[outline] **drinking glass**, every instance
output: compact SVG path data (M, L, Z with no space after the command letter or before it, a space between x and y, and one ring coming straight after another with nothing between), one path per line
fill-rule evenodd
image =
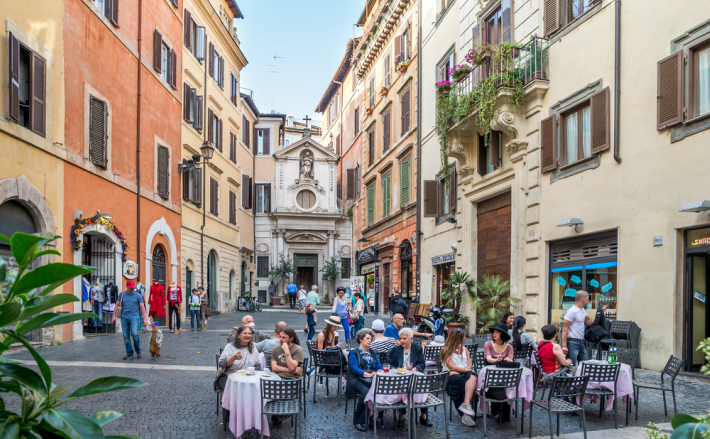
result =
M592 349L592 355L591 359L596 361L597 359L598 361L597 353L598 355L598 350L596 349Z
M606 362L608 361L608 351L602 351L601 355L602 355L601 361Z
M409 370L410 368L410 362L408 361L404 361L403 366L403 368Z
M387 363L382 365L383 367L383 371L385 372L389 372L390 366L391 365Z

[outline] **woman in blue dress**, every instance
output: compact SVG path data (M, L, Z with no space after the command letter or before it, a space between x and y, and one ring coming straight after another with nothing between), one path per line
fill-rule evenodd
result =
M338 287L336 291L337 295L334 300L333 305L332 313L337 314L341 321L345 335L346 343L348 343L350 339L350 333L348 321L348 308L347 303L344 298L345 290L343 287Z

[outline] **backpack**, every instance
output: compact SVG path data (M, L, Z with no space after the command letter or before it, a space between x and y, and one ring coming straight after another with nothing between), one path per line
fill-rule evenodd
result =
M401 297L397 299L393 307L392 311L396 314L400 314L404 315L406 311L406 303Z
M603 312L601 306L597 311L594 322L586 328L584 338L588 341L595 344L599 342L609 335L609 331L607 330L606 319Z

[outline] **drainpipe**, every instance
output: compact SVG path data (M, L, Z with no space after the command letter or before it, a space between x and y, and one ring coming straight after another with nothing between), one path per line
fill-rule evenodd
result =
M420 232L421 222L420 217L422 212L421 197L421 128L421 115L422 77L421 73L422 69L422 55L421 51L422 45L422 30L421 1L417 2L418 8L418 24L417 47L417 141L417 207L415 233L417 239L416 246L417 251L415 268L416 270L416 293L421 302L420 293L421 266L420 262L422 245Z
M620 98L620 56L621 44L620 40L621 36L621 0L616 0L615 3L615 79L614 102L614 136L613 155L617 163L621 163L621 158L619 152L619 126L620 118L619 114Z
M203 219L201 227L200 245L201 273L201 281L200 286L205 287L204 278L205 267L204 266L204 230L206 222L206 206L207 202L206 197L206 175L208 171L208 163L207 159L203 159L202 168L203 166L203 176L202 195L201 199L203 210ZM208 95L207 90L208 80L207 76L208 62L213 61L207 59L207 50L208 48L206 26L205 28L204 35L204 46L203 48L205 56L204 71L204 87L203 110L203 141L207 143L207 134L208 130L207 123L204 123L207 117L207 109ZM208 287L205 291L209 297ZM212 305L210 302L210 308Z
M137 116L136 139L136 181L137 187L136 200L137 204L136 208L137 230L137 255L138 259L137 270L137 276L140 280L141 262L140 252L141 244L141 193L140 195L141 182L141 100L142 52L141 48L142 36L142 0L138 0L138 32L137 36L138 50L137 75ZM150 285L150 279L145 279L145 285Z

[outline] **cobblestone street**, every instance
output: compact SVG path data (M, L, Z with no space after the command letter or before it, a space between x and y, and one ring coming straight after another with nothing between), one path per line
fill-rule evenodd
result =
M102 376L113 375L133 377L150 384L137 389L86 397L63 406L89 415L102 410L116 410L126 415L106 427L106 433L139 435L144 438L227 438L233 435L221 426L221 415L216 414L216 396L212 389L216 355L224 345L230 328L239 324L244 313L231 313L210 318L208 332L193 332L183 322L183 334L170 334L164 327L163 358L159 363L151 360L148 352L149 334L141 334L142 359L122 360L125 350L121 334L102 336L67 344L42 348L38 351L51 364L54 384L76 388ZM645 437L644 427L651 421L669 429L670 416L663 415L663 401L660 393L648 391L640 397L639 421L624 426L624 404L619 406L619 430L614 430L613 412L606 412L600 420L598 404L585 404L589 438L613 437L634 438ZM344 413L344 400L339 407L334 385L331 381L330 399L325 397L325 385L317 386L317 404L312 404L312 388L310 389L303 436L310 439L323 438L372 437L372 432L358 433L352 425L352 401L346 417ZM679 412L702 413L710 410L710 383L678 376L676 383ZM305 316L286 311L254 313L257 330L272 331L276 321L283 320L295 328L304 341L303 330ZM450 438L483 437L482 417L477 418L478 427L470 428L462 424L457 414L449 425ZM418 438L445 438L443 413L441 409L431 413L434 428L419 427L417 433ZM582 438L578 417L561 416L560 438ZM488 425L488 438L516 437L515 423L499 425L491 420ZM536 410L533 426L533 437L546 437L549 431L547 417L542 411ZM378 429L378 436L389 438L408 436L406 431L391 428L391 416L387 413L385 429ZM281 428L272 428L272 437L279 438L293 437L294 432L287 420ZM28 352L17 352L7 356L16 360L32 360ZM658 373L639 370L636 376L645 379L657 379ZM251 430L244 437L257 438L259 433ZM7 405L16 407L20 400L11 398ZM525 435L530 414L526 411ZM367 318L368 327L374 317L371 313ZM672 403L669 396L669 412L672 416Z

